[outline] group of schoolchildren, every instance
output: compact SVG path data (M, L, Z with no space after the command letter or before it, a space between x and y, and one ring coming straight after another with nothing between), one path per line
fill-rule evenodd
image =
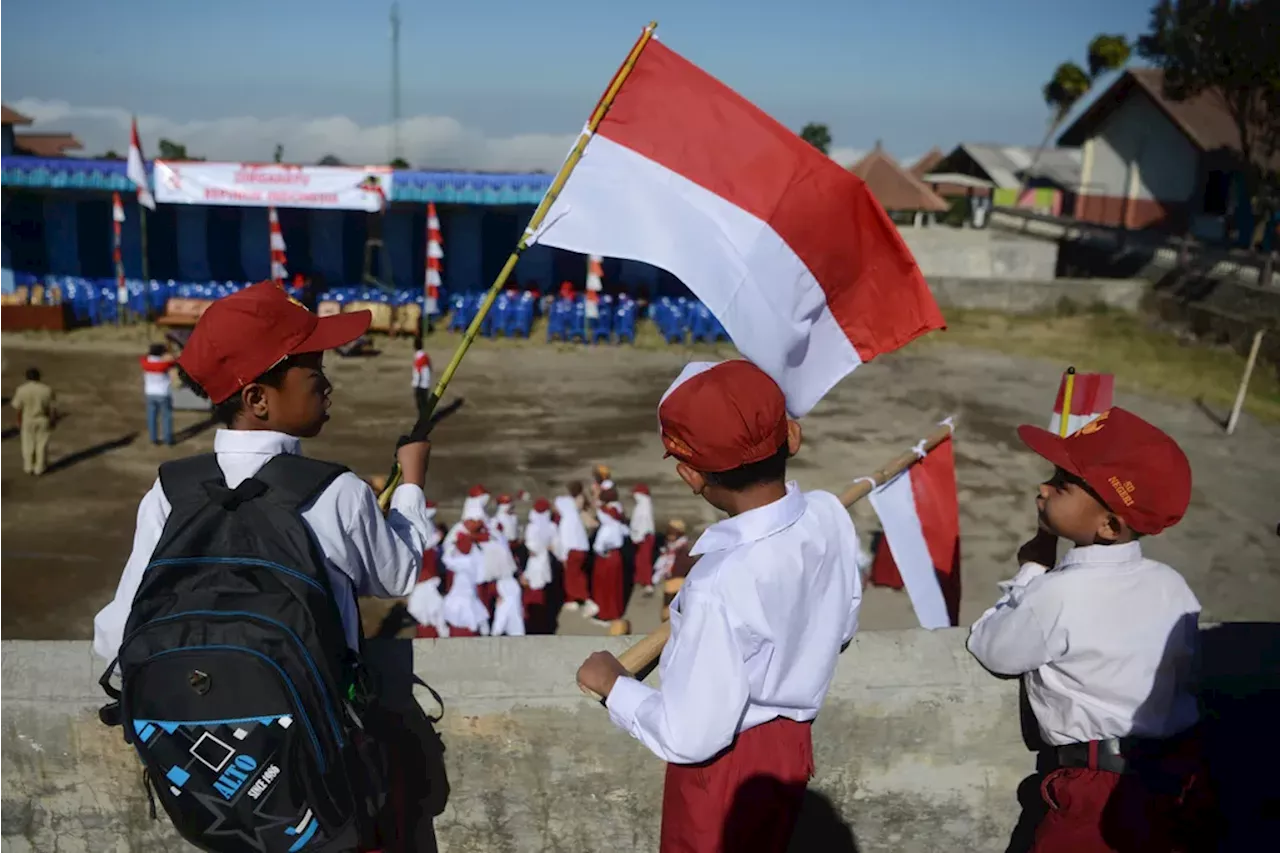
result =
M687 366L658 404L662 441L681 481L727 517L706 529L689 551L697 559L670 608L671 634L660 662L661 688L648 687L605 651L591 655L579 668L578 682L604 698L611 721L668 763L662 812L662 851L785 851L814 769L811 722L819 715L841 655L856 631L861 598L857 536L851 518L835 494L801 490L786 478L787 459L801 449L802 435L776 382L752 364L739 360ZM1117 407L1067 439L1026 426L1020 438L1055 469L1034 500L1039 531L1018 554L1020 569L972 630L968 648L993 673L1021 676L1043 740L1043 795L1050 811L1035 840L1034 851L1197 850L1193 802L1204 778L1191 673L1196 654L1198 602L1177 571L1145 557L1140 539L1177 523L1190 503L1191 473L1186 457L1170 436ZM384 520L368 487L349 474L334 479L301 514L333 573L357 593L399 596L444 585L437 617L424 620L441 636L509 632L547 593L561 564L565 599L604 619L621 617L622 554L629 539L635 547L637 583L649 581L645 542L653 535L652 510L642 489L628 521L609 478L599 477L591 500L574 493L534 502L521 537L510 502L488 517L485 489L473 489L460 520L442 536L423 493L429 446L415 442L398 450L404 477ZM227 426L216 438L217 462L233 490L276 454L298 453L298 439L316 435L327 416L329 388L319 354L365 332L367 312L317 318L267 285L216 302L201 319L178 365L211 398ZM139 510L138 538L116 598L95 621L95 649L108 660L115 657L132 598L170 512L161 480ZM354 614L354 598L337 595L345 623ZM598 522L593 543L581 516L590 507ZM526 552L522 574L510 545L515 541ZM1058 539L1071 547L1059 558Z
M656 540L653 507L649 488L643 482L631 488L632 506L628 513L606 466L597 465L589 492L574 480L553 503L542 497L532 501L522 525L512 495L499 495L490 516L491 496L483 485L475 485L465 498L460 520L450 528L436 521L436 531L426 550L418 581L408 599L407 610L418 623L417 636L423 638L554 633L560 610L578 611L597 624L611 628L623 619L629 590L638 588L648 596L672 569L675 553L686 545L683 521L672 520L660 553L655 555ZM436 505L428 500L426 513L435 521Z

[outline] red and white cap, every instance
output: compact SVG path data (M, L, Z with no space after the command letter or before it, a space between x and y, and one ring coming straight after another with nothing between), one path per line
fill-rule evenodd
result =
M503 494L498 496L497 500L497 504L501 506L506 505L512 504L512 500L511 495Z
M468 497L471 498L488 497L488 493L483 485L477 484L470 489L468 493Z
M759 368L747 360L731 360L718 363L699 362L688 364L662 397L658 411L661 436L667 454L702 472L719 473L763 460L775 454L788 439L788 422L785 398L777 383Z
M267 281L242 289L211 304L199 319L178 361L179 366L193 379L215 404L223 402L291 355L326 351L348 344L366 333L373 315L367 310L320 317L291 299L283 289Z
M1068 437L1062 438L1038 427L1023 425L1018 428L1018 436L1034 452L1054 465L1083 480L1103 503L1138 533L1152 535L1177 523L1185 513L1191 499L1192 475L1187 457L1175 441L1161 430L1124 409L1114 406Z
M637 483L632 490L633 494L639 494L648 495L650 494L650 490L646 483Z
M545 513L550 510L551 506L548 500L543 497L539 497L533 504L532 509L534 512L541 513Z

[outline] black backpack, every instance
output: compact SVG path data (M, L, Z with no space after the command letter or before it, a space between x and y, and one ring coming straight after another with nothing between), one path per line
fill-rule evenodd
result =
M298 513L346 468L294 455L278 455L234 489L228 489L213 453L167 463L160 467L160 484L173 508L133 602L118 657L122 685L118 691L108 683L116 663L106 670L100 683L114 701L102 710L103 722L120 726L142 759L148 795L154 790L181 835L202 849L219 853L351 850L371 836L375 813L382 807L385 758L376 742L365 735L361 719L372 700L358 654L349 649L325 562Z

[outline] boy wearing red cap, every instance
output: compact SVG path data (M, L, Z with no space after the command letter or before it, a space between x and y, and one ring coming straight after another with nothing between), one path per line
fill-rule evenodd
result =
M1191 495L1191 472L1185 454L1169 436L1124 409L1113 408L1066 439L1032 426L1019 427L1019 436L1029 448L1055 466L1054 476L1038 488L1039 532L1019 552L1020 569L1014 580L1001 584L1004 596L973 625L967 647L980 663L996 674L1021 676L1047 752L1041 793L1049 808L1035 839L1035 853L1182 849L1194 831L1186 804L1199 770L1197 735L1198 709L1191 678L1197 653L1199 602L1175 569L1144 557L1138 539L1176 524L1186 511ZM1055 561L1059 538L1074 546Z
M801 446L800 424L788 419L782 392L774 381L748 361L688 365L660 402L659 418L666 454L677 458L676 471L695 493L730 517L707 528L691 551L700 558L671 606L671 637L660 659L661 691L633 679L612 655L599 651L578 670L579 683L605 697L611 720L668 762L663 801L661 851L786 851L813 766L811 728L832 680L839 651L855 632L861 596L855 527L836 495L803 491L786 480L786 462Z
M324 351L342 346L364 335L372 318L368 310L318 318L270 282L249 287L212 304L200 318L177 364L185 381L213 403L213 417L223 425L214 438L215 457L229 489L252 477L275 455L301 453L300 439L316 436L327 420L332 387L321 369ZM300 514L325 558L349 646L359 650L359 620L355 596L335 591L353 589L357 594L396 597L408 594L418 576L432 533L423 491L430 444L416 441L396 451L404 480L392 495L391 510L384 520L372 489L354 473L346 472L334 478ZM94 651L109 661L116 657L134 597L170 515L171 505L158 478L139 506L133 549L113 600L95 616Z

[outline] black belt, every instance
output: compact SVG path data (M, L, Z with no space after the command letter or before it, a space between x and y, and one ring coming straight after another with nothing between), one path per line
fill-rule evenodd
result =
M1083 768L1121 774L1134 772L1134 763L1149 764L1176 749L1191 732L1184 732L1167 739L1123 737L1068 744L1050 748L1049 752L1060 768Z

